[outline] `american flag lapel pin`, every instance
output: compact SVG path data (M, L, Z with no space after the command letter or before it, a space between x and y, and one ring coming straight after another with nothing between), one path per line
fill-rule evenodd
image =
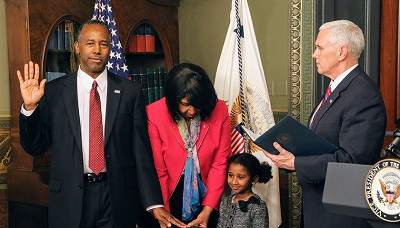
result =
M120 94L120 90L114 90L115 95L116 94Z

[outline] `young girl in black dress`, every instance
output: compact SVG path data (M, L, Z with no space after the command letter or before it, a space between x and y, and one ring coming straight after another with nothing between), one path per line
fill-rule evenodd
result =
M245 153L240 154L235 154L228 159L227 182L232 191L231 195L222 199L220 205L220 215L217 228L249 228L253 227L262 228L269 226L268 211L266 204L259 196L252 191L252 186L258 182L263 183L267 183L272 178L271 171L271 167L268 163L264 162L261 164L255 156Z

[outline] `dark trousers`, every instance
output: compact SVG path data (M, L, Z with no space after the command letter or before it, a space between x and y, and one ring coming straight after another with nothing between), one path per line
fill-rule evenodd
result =
M182 221L182 213L183 195L184 181L184 177L182 176L169 201L170 207L170 213L175 217ZM146 212L142 213L139 220L141 220L138 224L140 228L158 228L159 224L157 220L152 217L150 213ZM210 228L214 228L217 226L218 218L219 215L217 211L213 211L209 219L208 226L206 227ZM198 212L194 215L193 220L197 218L198 214L202 211L202 208L199 208Z
M106 180L102 182L92 183L84 182L83 191L83 200L82 215L80 225L81 228L113 228L113 222L111 213L109 193L108 181Z

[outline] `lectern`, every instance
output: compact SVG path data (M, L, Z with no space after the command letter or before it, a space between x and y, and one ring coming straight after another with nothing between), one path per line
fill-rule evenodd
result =
M376 216L371 210L366 201L364 188L367 175L372 166L370 165L349 164L343 163L337 163L329 162L328 166L323 196L322 201L327 210L332 213L362 218L366 219L373 228L400 228L400 222L393 223L385 221Z

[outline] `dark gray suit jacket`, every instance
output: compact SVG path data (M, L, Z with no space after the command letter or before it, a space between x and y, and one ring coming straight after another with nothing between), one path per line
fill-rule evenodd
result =
M108 83L105 132L105 158L108 175L108 180L110 196L110 204L115 227L135 227L137 210L137 204L140 198L145 207L157 204L163 204L158 177L155 169L149 140L147 132L147 121L143 97L140 84L115 75L108 71ZM45 84L45 93L38 107L30 117L20 114L20 127L21 145L30 155L39 155L51 148L52 156L49 189L49 227L79 227L82 209L83 187L83 163L77 91L77 74L76 72Z
M386 111L382 97L379 89L363 70L358 66L352 70L336 88L313 119L312 130L335 145L339 148L335 153L318 156L296 157L295 162L296 174L303 191L303 203L304 223L306 228L317 227L338 227L342 228L347 227L358 227L362 228L369 227L365 220L333 214L326 211L322 203L322 198L328 162L354 163L361 164L373 164L379 160L381 150L386 127Z

